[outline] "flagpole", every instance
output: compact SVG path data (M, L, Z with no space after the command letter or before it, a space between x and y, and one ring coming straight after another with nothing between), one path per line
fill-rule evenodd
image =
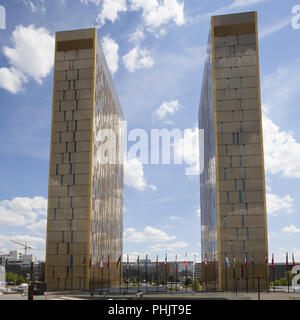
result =
M122 291L122 260L120 255L120 260L121 258L120 263L120 294Z
M138 264L137 262L138 266L138 293L139 291L139 285L140 279L139 266L139 256L138 258L138 262L137 260Z
M274 254L273 252L272 262L273 276L273 290L275 293L275 271L274 258Z
M110 290L110 267L109 258L110 258L108 255L108 293Z
M246 291L248 294L248 273L247 258L247 254L246 252L245 259L245 265L246 279Z
M159 277L159 271L158 267L159 269L158 258L158 254L157 256L156 264L157 274L157 291L158 293L158 289Z
M147 294L147 289L148 275L148 256L146 256L146 292Z
M288 284L288 294L289 292L289 275L288 260L288 251L286 254L286 266L287 270Z
M176 270L176 274L175 278L176 284L176 293L178 291L177 280L177 276L178 272L177 267L177 254L176 256L176 267L175 265Z
M128 275L129 261L129 257L127 253L127 268L126 266L127 272L126 270L127 276L127 294L129 290L129 280Z
M168 292L167 281L168 277L168 273L167 258L167 253L166 256L166 267L165 265L166 269L165 267L166 271L166 292Z

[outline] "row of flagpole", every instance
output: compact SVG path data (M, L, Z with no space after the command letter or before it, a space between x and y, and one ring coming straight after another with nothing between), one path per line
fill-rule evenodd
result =
M104 261L104 256L102 256L100 262L96 264L98 265L98 269L102 270L101 290L103 290L103 271L105 266L108 272L108 291L109 289L109 284L110 278L109 274L110 264L110 255L108 255L105 264ZM165 277L166 289L167 291L168 273L168 258L167 253L164 260L165 272ZM120 266L120 287L121 289L122 275L122 261L121 255L115 264L115 270ZM137 283L139 292L140 276L140 258L139 254L136 261L136 265L138 269L138 279ZM145 260L144 265L146 272L146 289L147 291L148 275L148 253ZM155 266L157 272L156 276L157 288L158 291L158 283L159 273L158 267L159 263L158 258L157 254ZM127 273L127 292L128 290L128 272L130 264L129 260L129 256L127 253L126 275ZM84 267L84 280L86 277L85 275L86 271L85 269L86 265L86 257L84 257L82 264ZM89 270L94 269L92 263L92 257L90 257L88 266ZM92 281L94 282L94 273L90 278L90 288L94 288L94 283L92 285ZM185 260L184 262L186 274L187 279L187 265L188 267L187 259L187 255L185 255ZM176 270L176 283L177 281L177 254L174 262ZM70 269L73 269L73 256L71 255ZM85 289L85 282L84 287ZM177 291L177 284L176 289Z
M246 276L246 290L248 293L248 274L247 270L248 262L247 254L245 254L244 260L244 264ZM273 277L274 289L275 291L275 266L274 253L272 253L272 259L271 266L273 273ZM205 274L206 292L207 290L207 269L208 263L207 254L205 254L204 264L205 266ZM289 256L287 251L286 254L286 265L288 280L288 293L289 291ZM227 290L227 270L230 266L230 262L228 257L226 254L225 259L225 263L227 267L226 270L226 292ZM236 259L234 254L233 259L233 271L234 279L236 279ZM255 263L255 257L256 256L252 255L251 260L252 270L254 276ZM216 283L216 256L214 256L214 279ZM267 254L265 256L265 262L266 274L268 269L269 266ZM296 264L295 262L294 255L292 252L292 265L294 268ZM253 278L253 288L254 286L254 277ZM243 276L243 267L242 269L242 278Z
M102 275L101 288L103 291L103 271L105 265L108 272L108 291L110 284L110 277L109 273L110 267L110 255L108 255L105 264L104 261L104 256L102 256L100 261L101 262L97 263L99 269L102 270ZM121 255L115 264L115 269L118 269L120 266L120 290L122 286L122 259ZM167 253L164 260L165 272L165 276L166 290L167 292L168 272L168 258ZM248 274L247 270L248 264L248 257L245 253L244 261L244 265L246 277L246 289L248 293ZM205 254L204 264L205 266L205 274L206 292L207 290L207 269L208 263L207 254ZM139 292L140 276L140 256L138 255L136 263L138 270L138 290ZM148 253L145 260L144 265L146 272L146 289L147 291L148 275ZM275 285L275 265L274 254L273 252L271 266L273 273L273 281ZM230 262L228 257L226 254L225 258L226 272L226 292L227 290L227 270L230 266ZM232 264L234 277L236 280L236 259L234 254ZM84 267L84 288L85 290L86 267L86 257L84 257L82 264ZM126 267L127 279L127 292L128 290L128 272L130 263L129 262L129 256L127 253L127 263ZM254 275L255 263L255 257L256 256L252 255L251 260L252 270ZM216 260L216 256L214 256L214 280L216 284L216 266L217 262ZM158 256L157 254L155 266L157 271L157 291L158 289ZM94 273L90 278L90 288L94 288ZM265 261L266 275L269 264L267 255L265 255ZM288 272L289 269L288 252L286 252L286 266ZM187 255L185 255L185 262L184 260L186 275L187 280ZM176 269L176 284L177 282L177 254L174 261ZM70 268L73 272L73 255L71 255ZM90 257L88 267L91 271L92 267L92 257ZM292 254L292 264L294 268L295 264L294 254ZM289 273L288 276L288 292L289 290ZM244 277L243 274L243 265L242 268L242 277ZM253 288L254 286L254 277L253 275ZM177 289L177 283L176 285L176 291Z

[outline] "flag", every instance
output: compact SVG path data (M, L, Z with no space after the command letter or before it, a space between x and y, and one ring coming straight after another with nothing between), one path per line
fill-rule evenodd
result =
M274 252L272 255L272 269L274 269Z
M167 255L166 253L165 262L165 268L167 268Z
M266 254L265 257L265 267L268 268L268 258Z
M127 264L126 269L129 270L129 255L127 253Z
M245 267L246 270L247 268L247 255L245 255L244 263Z
M286 252L286 265L287 271L289 266L288 261L288 252Z
M292 254L292 259L293 267L297 266L296 265L295 263L294 254Z
M147 268L148 260L148 255L146 255L145 264L144 262L144 267Z
M187 255L185 255L185 260L184 265L185 263L185 268L187 268Z
M226 255L225 262L228 268L229 266L230 268L230 262L227 256Z
M110 257L108 254L107 264L106 262L106 267L109 268L109 265L110 261L109 263Z
M255 263L254 256L253 254L252 256L252 269L254 270Z
M73 255L71 255L71 256L70 260L71 258L70 263L70 269L74 268L73 267Z
M91 258L90 256L89 265L89 270L91 267Z
M100 269L102 269L104 265L103 264L103 256L101 257L100 266L99 264Z
M139 265L139 255L137 258L137 265Z
M233 268L235 271L236 265L236 259L234 255L233 260Z
M82 264L84 267L86 263L86 257L84 257Z
M158 268L158 255L157 253L156 262L156 268Z
M207 254L205 254L205 266L209 265L208 264L207 258Z
M214 269L216 269L216 256L214 254Z
M121 255L115 265L115 268L116 270L121 262Z
M177 265L177 253L175 259L174 264Z

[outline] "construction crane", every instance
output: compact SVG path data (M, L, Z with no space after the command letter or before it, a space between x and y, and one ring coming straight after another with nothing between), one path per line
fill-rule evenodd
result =
M28 246L26 241L25 244L21 243L18 242L14 240L9 240L20 245L24 247L24 254L26 257L27 253L27 249L32 249L32 247Z

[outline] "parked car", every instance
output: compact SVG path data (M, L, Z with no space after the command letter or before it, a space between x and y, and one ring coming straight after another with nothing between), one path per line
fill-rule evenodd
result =
M19 285L19 288L24 289L28 287L28 284L27 283L23 283Z

